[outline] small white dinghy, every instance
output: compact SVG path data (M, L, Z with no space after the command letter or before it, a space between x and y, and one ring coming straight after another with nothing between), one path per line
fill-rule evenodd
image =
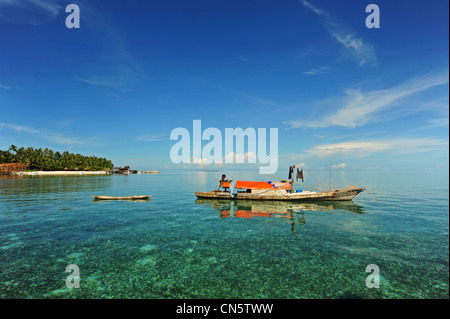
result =
M95 199L96 200L147 200L151 197L153 196L149 195L145 195L129 196L108 196L96 195L91 197Z

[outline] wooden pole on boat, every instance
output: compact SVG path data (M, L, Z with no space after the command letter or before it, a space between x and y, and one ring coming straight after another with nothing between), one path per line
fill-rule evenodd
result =
M329 189L331 192L331 166L329 169Z

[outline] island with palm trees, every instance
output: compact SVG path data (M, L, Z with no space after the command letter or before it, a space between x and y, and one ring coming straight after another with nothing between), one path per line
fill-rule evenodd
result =
M46 148L18 147L15 145L11 145L8 150L0 150L0 174L40 174L44 175L51 174L107 174L113 171L114 167L113 163L109 159L93 156L86 156L79 154L70 153L67 151L62 152L56 151Z

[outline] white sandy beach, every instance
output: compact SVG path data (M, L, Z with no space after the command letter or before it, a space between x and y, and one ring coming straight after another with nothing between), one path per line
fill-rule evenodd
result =
M39 176L60 175L103 175L110 174L110 172L104 171L34 171L32 172L18 172L13 174L16 175L27 175L34 176L38 175Z

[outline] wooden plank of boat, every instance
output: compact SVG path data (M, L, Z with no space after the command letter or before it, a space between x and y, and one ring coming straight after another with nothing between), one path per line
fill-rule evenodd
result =
M91 196L96 200L146 200L153 196L150 195L146 195L128 196L112 196L94 195L96 196Z

